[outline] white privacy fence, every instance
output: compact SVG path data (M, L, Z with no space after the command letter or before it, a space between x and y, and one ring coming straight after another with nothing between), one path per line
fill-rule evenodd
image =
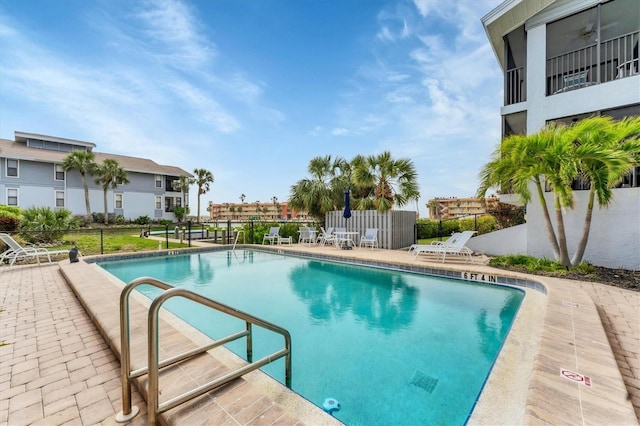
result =
M416 215L415 211L396 211L394 210L381 213L375 210L351 210L352 216L348 219L343 218L343 211L336 211L328 212L325 217L325 221L326 227L346 227L348 231L354 231L363 236L367 228L378 228L378 233L379 248L394 249L399 249L407 247L415 242L414 232L416 221ZM359 237L356 242L359 243Z

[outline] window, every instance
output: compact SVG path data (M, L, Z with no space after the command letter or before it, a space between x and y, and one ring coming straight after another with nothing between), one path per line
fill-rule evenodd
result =
M115 194L115 208L120 209L124 208L123 207L123 194Z
M55 191L55 204L56 208L64 208L65 206L65 196L64 191Z
M175 201L175 205L178 207L181 206L182 202L181 198L180 197L176 197Z
M56 181L64 181L65 179L65 172L62 165L57 164L53 167L55 167L54 172L54 177Z
M19 175L19 160L11 159L6 159L6 176L9 177L18 177Z
M7 189L7 205L12 206L18 206L18 189Z
M157 210L161 210L162 206L162 197L160 196L156 196L155 199L155 209Z
M158 188L162 188L162 182L163 180L161 175L155 175L155 187Z

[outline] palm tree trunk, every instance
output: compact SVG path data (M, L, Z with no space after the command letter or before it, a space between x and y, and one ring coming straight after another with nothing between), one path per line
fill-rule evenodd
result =
M200 190L198 193L197 211L197 222L199 225L200 221Z
M555 211L557 224L558 234L558 242L560 250L560 257L559 262L564 266L568 268L571 264L568 253L566 236L563 218L562 209L559 196L555 195Z
M540 201L542 208L543 216L545 220L546 228L546 232L556 259L560 259L560 250L558 242L552 225L548 208L542 187L542 185L538 177L535 178L535 183Z
M582 235L577 247L576 251L571 261L571 265L576 265L581 262L585 252L589 236L595 197L595 188L592 183L590 190L587 209L584 222Z
M91 209L90 207L89 192L85 174L81 172L81 178L83 186L84 192L85 201L86 213L86 217L87 223L91 223L92 221Z
M104 224L107 225L108 225L108 217L107 198L107 189L104 189L103 193L104 209Z

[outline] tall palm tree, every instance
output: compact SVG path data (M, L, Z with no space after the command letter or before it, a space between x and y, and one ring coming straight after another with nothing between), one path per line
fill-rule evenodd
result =
M388 150L381 154L369 156L359 160L354 166L352 179L356 187L374 189L358 202L358 209L367 209L374 208L381 212L389 210L396 206L402 206L419 196L417 180L417 173L411 159L402 159L394 160Z
M185 209L185 213L188 214L189 210L188 206L186 203L186 194L188 194L190 186L195 183L195 179L184 175L180 175L178 179L173 181L172 184L173 189L181 192L182 205Z
M116 189L119 184L125 184L129 183L126 171L120 167L117 161L112 159L105 159L102 164L98 165L95 171L96 178L94 183L101 185L103 189L104 213L104 224L108 225L107 193L109 188Z
M205 169L195 168L193 172L195 176L195 184L197 185L198 189L197 217L197 223L200 223L200 196L206 193L210 190L210 184L214 182L214 178L213 174L209 171Z
M271 199L274 205L274 219L278 219L280 215L279 216L278 207L278 198L277 196L273 196Z
M575 265L581 262L585 252L589 236L593 210L596 201L601 208L610 205L613 199L613 193L611 189L616 185L636 166L640 163L640 117L626 118L616 123L611 117L600 116L587 118L576 123L570 129L575 148L574 157L579 169L579 177L589 182L589 193L582 234L570 263Z
M350 164L340 157L333 158L329 155L322 157L316 157L311 160L308 167L308 171L311 177L303 179L299 181L291 187L289 202L292 208L299 210L305 210L313 217L320 221L324 221L325 214L330 211L340 209L343 205L344 199L343 191L348 186L347 173Z
M93 152L87 151L74 151L65 157L62 166L65 171L76 170L80 173L82 184L83 185L86 211L86 219L87 223L91 223L92 219L89 194L88 186L86 177L89 175L93 175L96 165Z
M243 192L243 194L241 194L239 198L240 198L242 204L243 203L244 203L245 198L246 200L246 196Z

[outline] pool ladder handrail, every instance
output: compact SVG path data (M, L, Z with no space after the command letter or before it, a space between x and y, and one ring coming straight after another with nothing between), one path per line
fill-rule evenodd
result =
M232 249L232 251L236 251L235 250L240 234L242 233L244 237L244 231L243 229L239 229L236 234L236 236Z
M138 414L139 408L131 404L131 380L148 373L147 409L148 425L156 425L157 415L212 390L278 359L285 357L285 385L291 389L291 334L285 329L269 322L183 288L177 288L151 277L141 277L130 282L123 289L120 296L121 373L122 395L123 410L116 415L116 421L120 423L127 422ZM158 361L159 311L163 303L170 298L180 296L245 321L246 329L222 338L208 344L171 357L161 361ZM158 394L160 369L184 361L209 350L246 336L247 342L247 360L249 364L228 373L210 382L160 404ZM151 302L148 314L148 366L131 371L129 314L129 295L138 286L144 284L150 285L165 290ZM282 335L285 341L285 348L254 362L252 360L252 328L253 324Z

